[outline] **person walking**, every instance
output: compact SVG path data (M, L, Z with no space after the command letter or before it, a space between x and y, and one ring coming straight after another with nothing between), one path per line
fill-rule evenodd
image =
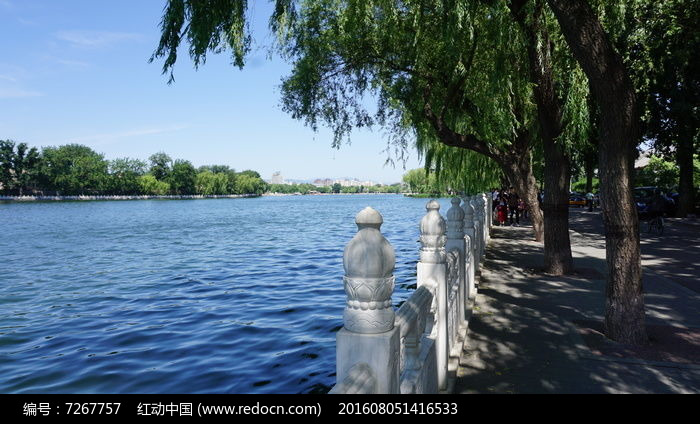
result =
M508 206L510 214L509 213L510 226L519 226L520 213L519 206L520 200L514 189L512 187L508 196Z
M503 197L500 197L500 199L497 208L497 213L498 221L500 226L504 226L507 218L507 213L508 207L506 202Z
M528 212L526 203L522 200L524 199L520 199L519 203L518 208L520 212L520 216L524 219L528 219Z

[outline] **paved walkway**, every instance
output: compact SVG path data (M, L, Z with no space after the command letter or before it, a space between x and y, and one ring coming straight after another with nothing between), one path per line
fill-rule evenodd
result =
M571 232L576 275L556 278L538 272L543 262L542 245L532 241L531 230L523 227L494 227L482 273L473 315L470 320L468 340L463 351L454 392L459 393L700 393L700 366L670 362L654 362L595 355L587 346L573 322L581 320L602 321L604 313L605 247L601 236L593 231ZM644 280L647 324L672 326L682 328L700 328L700 294L658 273L645 272ZM643 264L646 270L648 261L659 260L645 256Z

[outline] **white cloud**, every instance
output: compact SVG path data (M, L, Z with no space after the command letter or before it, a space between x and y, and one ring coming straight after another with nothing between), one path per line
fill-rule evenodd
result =
M112 140L132 137L158 134L178 131L187 128L187 125L175 125L173 126L145 128L140 128L124 131L93 135L75 138L71 138L70 142L80 143L85 142L92 142L92 144L107 144Z
M0 98L23 98L36 97L43 96L43 93L35 91L27 90L22 89L17 87L0 87Z
M73 30L68 31L60 31L55 33L55 37L60 40L68 42L76 46L81 47L93 48L109 46L119 42L140 40L141 34L121 32L97 31Z
M16 65L4 63L0 63L0 98L4 99L13 98L26 98L43 96L44 94L37 91L24 88L22 82L26 79L27 73L25 69Z
M18 17L17 20L20 24L27 26L37 26L40 25L36 22L35 21L22 18Z
M77 68L86 68L90 66L90 63L81 61L72 60L60 59L56 59L56 62L63 65L70 67Z

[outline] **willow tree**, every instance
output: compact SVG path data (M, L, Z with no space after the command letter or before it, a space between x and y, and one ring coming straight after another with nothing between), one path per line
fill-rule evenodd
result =
M545 249L545 268L550 272L556 274L565 274L574 269L569 237L568 212L569 186L571 175L570 157L566 148L566 142L562 136L564 132L563 113L563 106L555 86L555 73L552 55L554 43L550 38L542 0L514 0L509 3L509 8L525 39L529 65L527 72L533 85L533 95L537 108L537 113L544 153L545 173L543 207L544 211Z
M615 340L633 344L645 344L648 340L646 333L641 263L637 213L632 193L632 178L634 155L639 138L639 117L636 94L631 80L629 71L596 12L586 0L547 0L558 21L571 51L588 78L593 96L600 110L599 163L601 190L601 205L605 231L608 272L606 291L605 331L607 336Z
M535 239L543 239L543 218L537 202L537 187L531 164L532 146L536 139L533 128L534 109L529 101L532 89L523 71L527 65L522 41L505 7L493 7L476 2L444 1L435 2L351 1L308 0L299 2L279 0L271 20L272 30L278 34L280 53L293 63L292 74L282 82L282 108L315 129L322 124L334 129L334 146L339 146L354 128L377 125L390 129L393 139L401 144L418 135L456 148L467 149L485 156L498 165L531 207ZM208 53L231 49L234 64L241 66L251 43L246 28L245 1L197 1L171 0L166 7L161 26L162 38L153 58L165 57L164 72L171 72L177 58L177 48L185 39L195 66L202 64ZM377 98L376 108L367 108L368 95Z
M320 122L334 129L336 146L355 128L377 124L392 128L397 139L410 132L423 133L445 145L472 150L495 161L531 206L536 238L542 239L542 214L537 205L531 153L543 125L535 125L537 111L533 103L528 46L509 9L509 2L487 1L354 0L277 0L270 25L279 37L281 51L293 64L292 75L285 79L282 90L284 108L296 118L305 120L314 130ZM636 212L633 207L629 179L631 147L636 138L634 94L625 69L594 12L584 0L547 0L560 26L571 53L586 74L601 112L600 164L609 274L607 296L606 325L609 336L617 340L639 342L643 338L643 307ZM251 43L245 17L246 0L168 0L161 25L162 37L152 59L165 57L164 72L171 72L183 38L196 67L203 63L208 53L231 48L234 64L241 68ZM376 110L366 108L368 94L379 98Z
M427 140L417 137L417 149L424 154L426 169L434 169L437 181L453 190L469 194L474 194L487 191L501 186L504 175L501 167L490 158L467 149L458 148L447 146L431 138Z
M522 38L515 32L506 8L454 1L430 2L391 2L373 1L339 2L304 1L295 22L288 30L293 34L283 46L283 54L294 63L292 74L282 84L284 108L296 118L303 119L313 128L322 123L334 129L336 145L354 128L376 123L392 130L395 138L402 139L407 132L414 136L428 158L441 158L429 152L437 151L434 142L479 153L498 165L511 182L531 206L536 239L541 240L543 232L542 214L538 207L535 178L532 172L531 153L533 142L533 107L529 101L531 88L522 71L526 65ZM369 111L364 100L368 93L378 98L377 110Z

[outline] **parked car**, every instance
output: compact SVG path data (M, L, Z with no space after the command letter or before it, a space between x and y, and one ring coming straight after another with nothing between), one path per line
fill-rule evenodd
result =
M569 206L575 206L582 207L586 205L586 201L585 196L578 194L571 194L569 198Z

